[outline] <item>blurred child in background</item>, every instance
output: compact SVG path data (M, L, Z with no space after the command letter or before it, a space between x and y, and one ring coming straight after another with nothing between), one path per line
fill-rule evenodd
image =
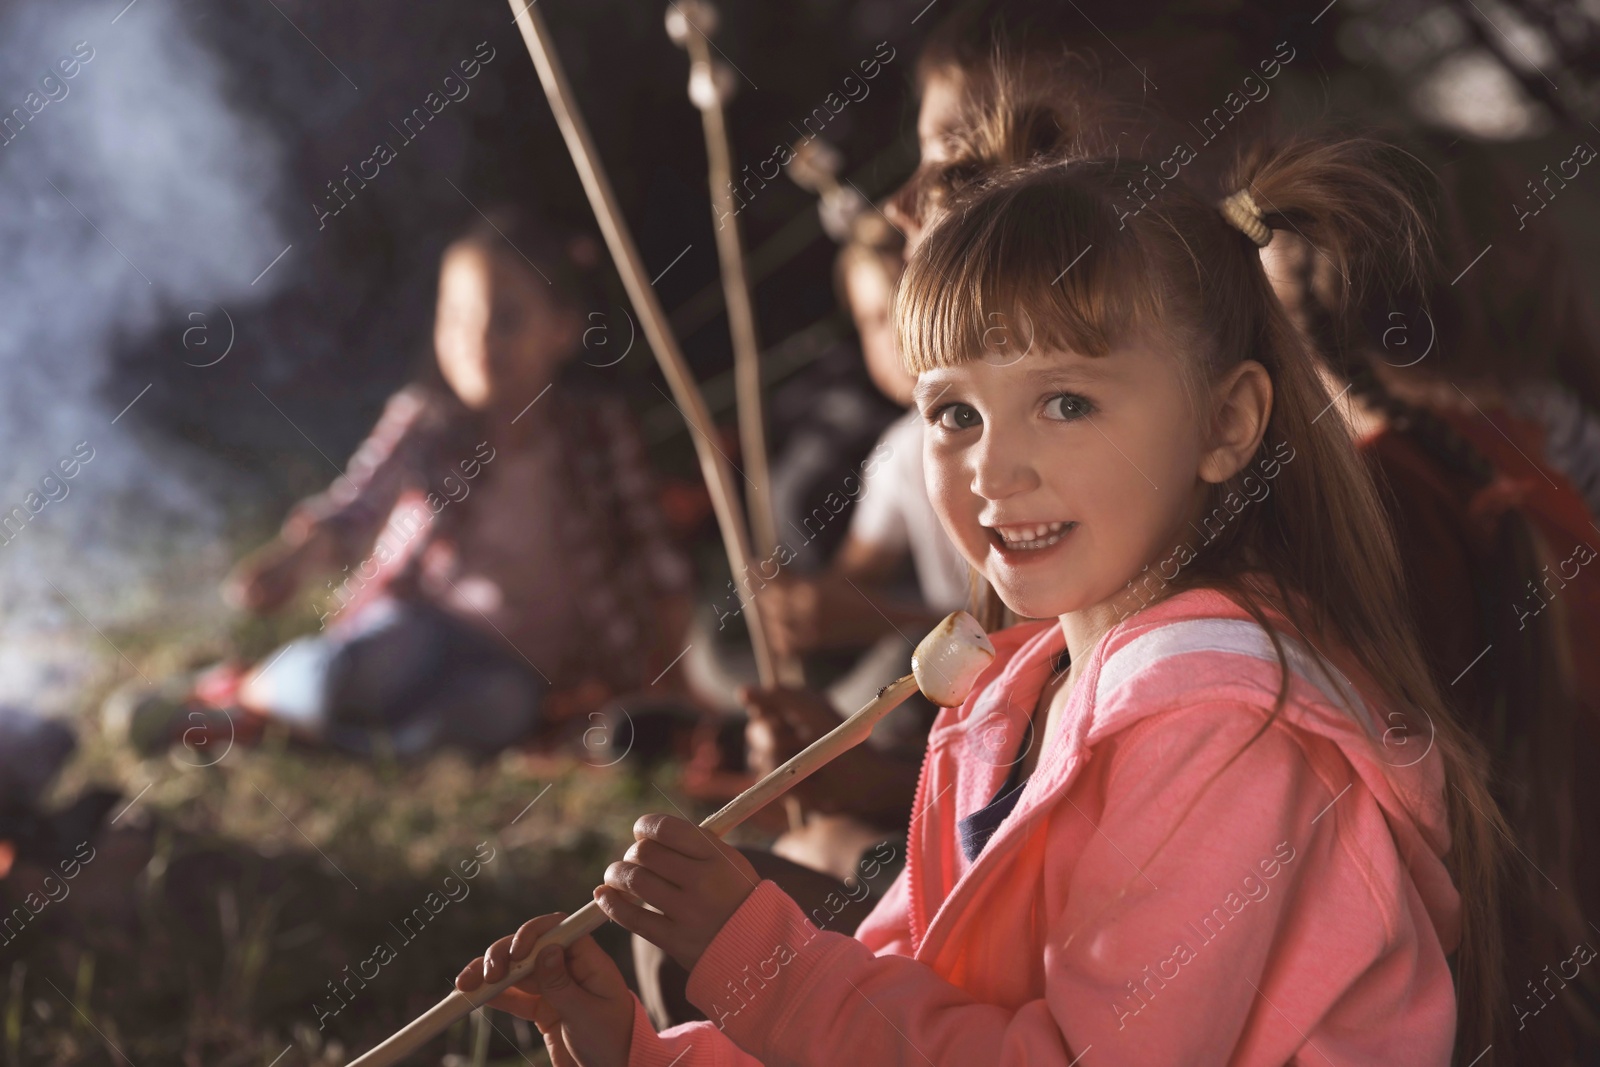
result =
M751 717L745 731L749 771L762 775L865 703L878 688L903 673L915 642L949 612L968 605L968 568L932 512L922 474L922 421L913 407L891 424L843 488L854 500L846 535L824 570L815 576L782 572L763 586L757 600L775 648L791 654L843 648L868 649L855 666L825 690L739 688L736 695ZM818 906L858 880L861 858L876 855L880 876L856 892L836 917L837 929L852 930L891 880L904 856L903 829L934 708L918 693L882 721L869 740L794 790L803 818L775 840L769 850L746 848L743 853L759 872L805 904ZM897 407L908 408L914 379L901 368L888 313L900 257L854 242L843 247L837 261L836 285L855 322L863 360L872 384ZM654 944L633 938L634 969L643 1002L659 1027L702 1017L683 995L688 974ZM908 596L896 580L910 558L921 597Z
M392 397L372 432L331 487L294 508L276 539L240 564L225 588L230 600L252 612L274 612L309 585L319 602L323 633L293 641L246 675L231 695L248 733L270 718L297 732L361 754L383 747L404 756L451 744L477 754L492 753L560 720L592 711L619 694L650 688L663 696L680 686L669 665L682 649L691 577L685 556L668 540L643 451L626 405L578 357L589 305L585 279L601 256L593 238L565 238L525 216L502 210L468 231L443 254L434 338L437 369ZM174 728L216 725L182 703L147 701L133 717L135 740L150 746L170 742Z

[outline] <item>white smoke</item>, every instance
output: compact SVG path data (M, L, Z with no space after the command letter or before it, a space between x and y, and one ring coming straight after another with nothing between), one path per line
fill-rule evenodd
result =
M270 134L226 105L220 64L194 39L167 0L101 3L28 0L0 12L0 119L9 118L0 157L0 516L47 500L26 523L0 530L0 699L57 712L73 707L84 684L112 665L132 677L107 638L145 620L221 616L214 585L223 568L223 481L215 464L195 449L159 441L141 429L138 404L119 415L147 383L111 382L108 372L114 344L169 331L172 361L153 370L139 404L161 395L163 375L201 374L230 338L224 315L268 296L285 263L251 284L289 243L276 220L282 159ZM84 441L94 456L67 481L57 465ZM204 325L185 348L184 329Z

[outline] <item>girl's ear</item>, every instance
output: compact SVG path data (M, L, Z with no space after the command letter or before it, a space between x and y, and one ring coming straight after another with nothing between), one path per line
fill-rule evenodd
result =
M1264 366L1254 360L1245 360L1231 370L1216 386L1213 393L1215 404L1207 449L1202 455L1198 474L1204 481L1215 484L1222 483L1246 466L1260 445L1271 413L1273 394L1271 378Z

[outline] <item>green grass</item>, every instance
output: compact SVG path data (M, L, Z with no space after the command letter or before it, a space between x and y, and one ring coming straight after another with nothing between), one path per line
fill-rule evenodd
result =
M92 785L122 790L112 829L95 840L96 856L14 941L0 946L0 1063L7 1065L183 1065L187 1067L298 1067L341 1064L368 1049L445 995L460 967L529 917L583 905L608 864L623 853L638 815L678 807L696 819L710 813L680 796L670 767L643 780L622 765L602 770L575 758L550 775L513 753L479 766L447 753L414 765L363 763L336 754L289 747L282 738L203 757L183 749L145 760L101 735L97 713L79 718L80 749L52 791L58 805ZM94 709L118 682L162 679L232 657L258 661L293 636L316 631L315 598L303 595L278 617L197 620L191 612L153 613L136 626L110 627L84 648L94 682L84 706ZM462 1022L408 1062L416 1064L547 1064L542 1041L532 1025L496 1013ZM396 954L338 1013L319 1020L318 1007L335 1005L327 985L349 976L386 940ZM483 844L496 851L460 898L428 913L427 898ZM47 872L21 864L0 886L0 918L11 913ZM633 981L626 934L609 925L595 935ZM432 917L402 933L395 928L419 906ZM760 832L744 828L729 839L760 841Z
M7 1064L188 1064L224 1067L342 1064L445 995L459 967L528 917L584 904L607 863L622 853L637 815L668 806L655 785L620 771L572 764L553 776L535 774L514 754L478 767L446 754L416 766L362 764L328 753L288 749L281 740L231 751L213 767L192 766L186 749L144 762L91 735L57 789L65 797L89 783L114 784L137 801L116 823L60 902L48 905L17 940L0 948L0 1039ZM494 1063L545 1063L542 1043L533 1027L495 1013L492 1027L465 1021L411 1062ZM396 954L363 989L352 978L345 1008L320 1020L318 1009L337 1005L327 985L352 975L382 941ZM474 879L444 890L444 878L479 849L495 851ZM7 912L37 879L21 868L0 887ZM625 934L610 926L598 936L628 973ZM417 907L428 921L397 927ZM681 804L667 775L659 783Z

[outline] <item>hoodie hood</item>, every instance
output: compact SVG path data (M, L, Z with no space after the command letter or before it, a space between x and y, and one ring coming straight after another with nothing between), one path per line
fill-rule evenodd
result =
M1096 744L1157 713L1181 707L1196 694L1268 707L1282 683L1278 655L1267 632L1227 595L1213 590L1187 590L1112 626L1095 646L1069 700L1063 726L1039 761L1013 811L969 868L941 819L914 819L908 865L922 867L911 875L910 927L919 959L935 955L986 884L992 885L1013 844L1032 832L1033 818L1061 801ZM1450 846L1443 763L1432 737L1408 733L1361 670L1324 642L1321 654L1286 623L1278 636L1290 663L1291 679L1281 716L1291 727L1321 736L1337 745L1379 804L1444 950L1452 953L1460 940L1460 899L1444 862ZM918 809L952 801L960 815L982 808L1007 777L1041 692L1066 642L1055 619L1017 625L993 635L997 659L962 706L944 711L931 732Z

